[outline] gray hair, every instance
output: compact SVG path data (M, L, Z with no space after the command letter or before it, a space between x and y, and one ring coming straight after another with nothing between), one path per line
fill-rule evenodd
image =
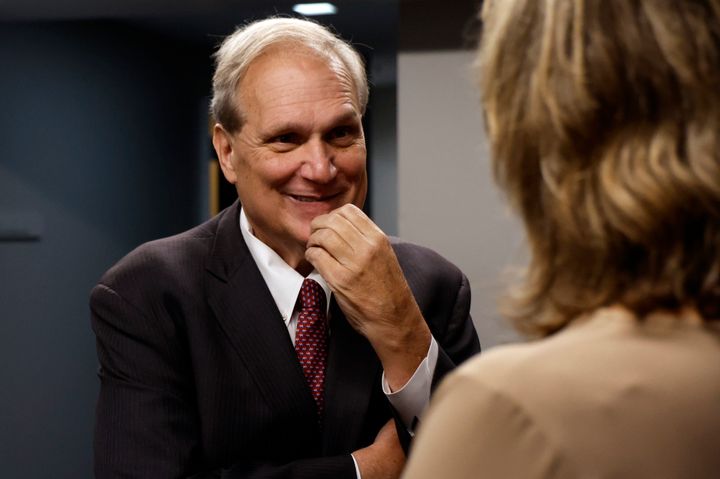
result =
M243 116L236 98L237 87L244 77L251 63L272 47L283 46L294 46L307 50L328 62L330 67L351 79L361 115L365 113L369 92L364 63L358 52L347 42L316 22L294 18L280 18L276 17L252 22L239 28L224 40L219 49L214 55L216 67L213 79L213 97L211 103L211 110L216 120L229 132L237 131L243 124Z

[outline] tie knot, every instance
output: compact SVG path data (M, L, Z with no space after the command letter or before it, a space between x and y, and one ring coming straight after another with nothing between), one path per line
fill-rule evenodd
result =
M316 311L323 314L325 313L326 303L325 293L319 283L312 279L306 278L303 282L300 292L300 301L302 310L309 310Z

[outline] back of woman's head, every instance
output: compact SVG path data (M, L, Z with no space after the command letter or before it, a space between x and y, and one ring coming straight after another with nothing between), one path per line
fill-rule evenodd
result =
M497 179L526 224L532 257L525 281L511 298L508 311L524 330L548 335L575 317L607 304L621 303L642 316L650 310L696 307L707 320L720 318L720 0L486 0L482 41L477 63Z

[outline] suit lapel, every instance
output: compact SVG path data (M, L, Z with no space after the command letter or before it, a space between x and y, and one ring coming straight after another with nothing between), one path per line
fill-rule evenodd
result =
M208 267L209 277L207 291L208 301L226 335L254 380L257 387L269 405L276 411L288 411L301 422L305 421L309 430L317 426L314 416L315 405L304 377L293 346L282 318L262 277L250 254L239 230L239 203L227 209L219 224L212 255Z
M380 387L380 376L381 370L379 361L369 342L351 327L334 299L331 303L331 331L325 393L325 414L323 436L323 454L335 454L351 451L357 446L357 442L367 415L373 390Z

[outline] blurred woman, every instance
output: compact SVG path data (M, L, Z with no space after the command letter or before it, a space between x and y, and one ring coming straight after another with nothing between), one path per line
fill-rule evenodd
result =
M524 222L532 258L525 276L508 298L506 313L523 330L546 339L525 344L499 347L463 366L441 386L411 452L405 478L720 478L720 0L486 0L477 68L497 181Z

